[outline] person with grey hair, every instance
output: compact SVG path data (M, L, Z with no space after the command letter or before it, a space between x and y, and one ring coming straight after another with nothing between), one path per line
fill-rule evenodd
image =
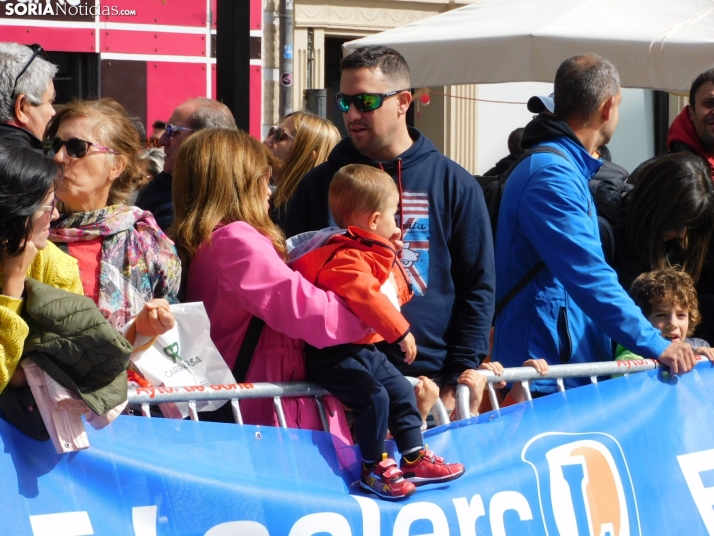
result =
M607 143L615 131L621 98L619 74L608 60L592 53L569 58L562 63L555 76L554 115L540 114L526 126L521 144L528 154L512 171L505 184L499 207L495 249L497 281L493 359L506 367L520 366L524 359L542 358L554 364L613 360L613 340L647 358L657 358L675 374L689 372L696 362L690 344L667 341L654 329L618 282L616 273L605 261L599 236L597 215L587 182L603 162L591 156L595 149ZM529 384L536 395L556 392L555 380L539 380ZM588 380L566 380L568 386L576 386Z
M151 212L162 230L167 231L173 222L172 179L173 169L176 157L181 146L192 134L203 129L216 127L237 129L231 110L224 104L208 98L195 98L187 101L178 106L173 112L158 143L164 148L163 171L156 176L147 186L140 191L136 203L138 207Z
M153 181L163 170L165 154L163 149L153 148L142 150L138 158L139 165L149 182Z
M55 96L53 78L57 71L57 67L49 62L46 54L40 45L25 46L15 43L5 42L0 44L0 139L10 143L40 150L42 146L41 140L48 122L55 114L53 103Z

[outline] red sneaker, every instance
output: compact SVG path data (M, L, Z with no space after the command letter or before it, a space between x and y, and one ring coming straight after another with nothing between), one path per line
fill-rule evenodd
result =
M463 465L459 463L444 463L444 459L435 455L428 449L428 444L424 449L420 450L418 459L411 463L404 458L402 458L400 465L404 480L411 482L417 486L435 483L451 481L457 479L465 473L465 469Z
M359 484L361 489L375 494L382 499L391 500L405 499L412 495L415 491L415 485L403 479L402 473L394 459L387 458L385 453L385 458L370 469L365 469L363 464L361 478Z

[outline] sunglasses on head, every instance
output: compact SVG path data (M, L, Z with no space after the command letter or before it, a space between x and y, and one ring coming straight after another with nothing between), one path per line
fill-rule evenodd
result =
M181 131L193 131L193 129L168 123L166 123L165 133L167 140L171 140Z
M66 151L69 156L75 158L83 158L87 153L91 145L101 152L107 152L118 155L119 153L113 149L77 138L71 138L65 141L59 137L55 137L51 140L47 138L43 143L43 151L45 155L51 158L55 156L60 150L62 146L66 146Z
M33 52L32 56L29 59L15 79L12 91L11 96L15 95L17 87L19 80L22 76L27 70L33 62L38 55L42 57L45 61L50 61L44 49L38 44L33 44L28 46Z
M288 131L280 127L273 126L269 129L267 138L272 136L275 142L279 142L287 138L291 139L295 139L295 136L291 135Z
M342 113L347 113L352 102L358 111L363 112L370 112L379 109L383 104L386 99L404 91L410 91L410 89L404 89L383 93L363 93L355 95L347 95L340 93L335 95L337 105Z

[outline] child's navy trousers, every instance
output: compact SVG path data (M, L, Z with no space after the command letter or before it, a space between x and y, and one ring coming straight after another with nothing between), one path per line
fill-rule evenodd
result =
M364 461L381 461L387 430L391 431L400 452L406 452L421 446L423 442L421 431L422 420L417 408L414 390L411 384L374 345L347 344L322 349L306 346L306 365L308 379L322 386L353 411L356 436Z

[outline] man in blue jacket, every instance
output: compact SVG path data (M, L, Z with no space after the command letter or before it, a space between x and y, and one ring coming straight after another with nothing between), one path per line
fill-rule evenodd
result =
M408 65L399 53L387 47L364 47L343 58L341 65L340 93L336 96L349 136L341 141L330 154L328 160L306 175L288 206L284 231L289 236L334 225L328 210L328 189L334 173L344 165L359 163L381 168L393 177L400 194L400 202L397 217L404 243L401 260L410 278L416 296L401 310L410 324L418 346L417 360L411 365L406 364L398 345L380 347L400 371L409 376L425 375L439 380L443 401L451 408L458 378L464 370L477 367L489 352L489 336L494 304L495 281L491 230L482 191L471 174L439 152L425 136L406 124L406 114L412 100Z
M591 156L596 148L608 142L616 128L621 97L619 75L610 62L594 54L571 57L560 65L555 78L555 115L541 114L525 127L522 148L551 147L562 154L538 153L523 160L510 175L504 189L499 212L496 243L497 300L502 300L528 273L535 274L496 317L494 359L506 366L519 366L527 358L542 358L553 364L604 361L613 359L611 339L647 358L658 358L676 374L690 371L696 361L690 345L666 341L649 323L618 282L616 274L605 262L599 238L596 211L588 187L588 179L600 168L602 161ZM554 381L539 381L532 384L532 391L546 393L555 391ZM532 270L541 260L544 264L541 269Z

